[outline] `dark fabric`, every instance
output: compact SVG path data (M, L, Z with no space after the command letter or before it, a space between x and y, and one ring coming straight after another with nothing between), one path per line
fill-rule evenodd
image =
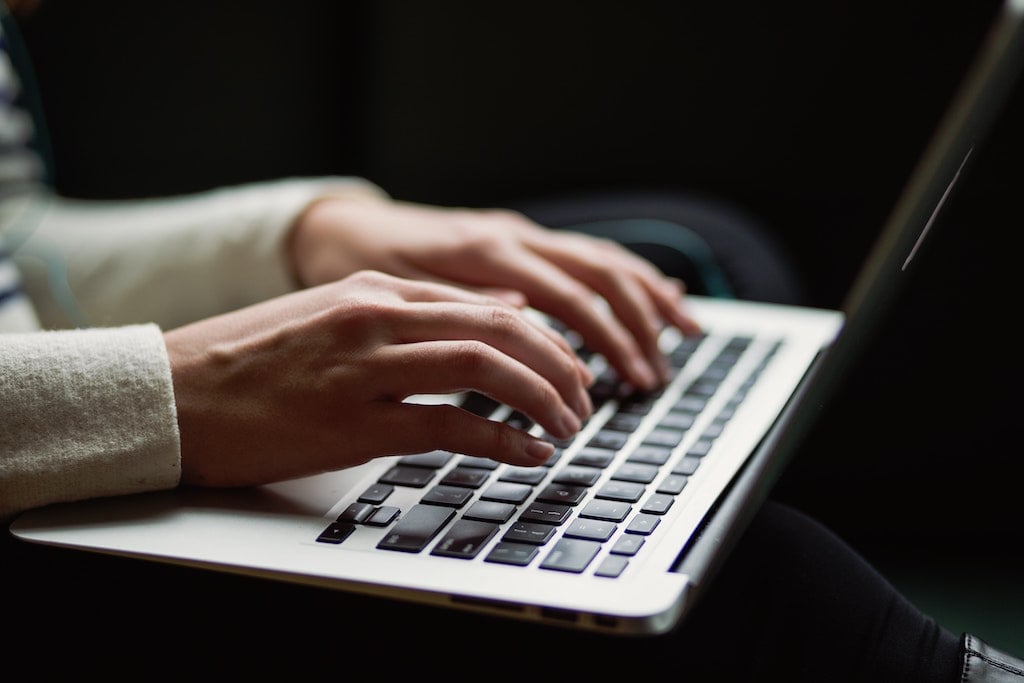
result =
M460 677L505 674L556 680L573 674L606 678L610 667L634 676L703 681L956 681L960 641L917 611L836 536L794 509L769 502L754 520L717 579L678 631L652 639L603 636L246 577L28 545L8 538L0 545L0 590L8 624L15 629L3 647L10 661L24 660L40 678L49 673L101 674L117 680L131 673L199 677L292 674L291 681L315 672L345 678L370 674L388 681L405 675L420 679L428 673Z
M789 304L805 304L803 288L787 253L771 236L771 232L755 218L735 207L708 198L679 193L652 191L635 191L552 198L511 205L537 222L550 227L575 229L615 239L649 259L666 274L684 280L690 292L698 294ZM695 242L702 242L695 251L686 251ZM709 283L706 273L713 272L716 281Z

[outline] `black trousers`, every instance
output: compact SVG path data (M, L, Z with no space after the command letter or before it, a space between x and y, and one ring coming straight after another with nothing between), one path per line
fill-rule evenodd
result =
M567 676L624 672L635 678L668 677L699 681L958 681L959 639L916 609L836 535L793 508L769 501L755 518L707 593L677 630L659 637L622 637L585 633L254 578L30 545L6 537L0 547L2 604L8 631L2 650L8 665L22 663L38 676L96 673L115 680L162 673L168 677L287 677L294 681L318 675L342 678L438 675L560 680Z

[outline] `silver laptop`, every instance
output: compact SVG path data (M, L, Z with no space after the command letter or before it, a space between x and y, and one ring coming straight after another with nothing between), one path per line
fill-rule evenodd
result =
M668 631L686 615L762 501L804 433L884 313L944 199L1017 78L1024 48L1021 25L1024 0L1008 1L839 312L691 296L691 306L707 334L684 338L668 330L661 340L675 373L665 390L644 396L625 391L599 357L579 348L600 378L593 390L597 410L576 439L557 443L556 455L543 467L521 468L445 451L382 458L357 468L245 490L188 489L54 506L25 513L12 524L12 534L26 541L277 579L608 633L651 634ZM481 415L542 433L523 416L478 394L414 397L421 402L454 402Z

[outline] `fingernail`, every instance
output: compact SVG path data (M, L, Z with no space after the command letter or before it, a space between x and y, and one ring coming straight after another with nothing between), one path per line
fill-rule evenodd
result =
M585 384L588 386L592 385L595 380L593 373L588 366L582 359L577 357L576 360L582 378Z
M580 389L575 404L576 413L581 420L585 420L590 417L593 411L593 405L589 393L584 389Z
M543 464L553 455L555 447L554 444L538 439L531 438L527 443L526 449L526 453L529 458Z
M657 383L656 375L648 363L640 359L636 359L632 364L632 371L640 378L640 388L647 390L653 389Z
M563 428L563 433L566 438L577 433L580 429L582 425L580 418L571 410L567 407L563 409L561 419L561 424Z

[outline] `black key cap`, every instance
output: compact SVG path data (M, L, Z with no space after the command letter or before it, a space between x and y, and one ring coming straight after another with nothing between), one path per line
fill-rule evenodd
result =
M616 480L629 481L645 484L652 482L657 475L658 471L657 466L650 465L642 463L627 462L621 465L617 471L613 474L612 478Z
M504 541L498 542L485 559L486 562L506 564L520 566L527 566L533 559L540 552L537 546Z
M438 485L433 487L421 498L421 502L458 508L466 504L473 497L473 490L462 487Z
M463 515L464 518L490 522L503 523L509 520L516 511L515 506L507 503L488 501L476 501Z
M541 467L509 466L502 473L499 478L500 481L507 481L533 485L540 483L548 473L548 469Z
M621 555L610 555L605 558L594 572L596 576L611 578L617 578L624 571L628 564L628 559Z
M555 527L545 524L522 522L517 521L508 529L503 537L503 541L510 541L535 545L545 545L556 533Z
M576 573L582 573L600 550L601 544L591 540L561 538L555 545L541 564L541 568Z
M316 540L323 543L338 544L342 543L356 528L354 524L349 523L333 522L320 534Z
M568 465L555 475L552 482L583 486L587 487L592 485L601 477L601 470L596 468Z
M463 519L456 521L431 552L432 555L467 559L471 559L476 556L495 534L499 528L497 524Z
M688 482L688 476L674 473L666 476L658 486L656 492L671 495L675 495L681 492L685 487Z
M633 482L615 481L609 481L596 492L595 497L597 498L622 501L632 503L639 501L645 491L645 487L641 484Z
M461 406L464 409L480 417L489 417L500 404L498 401L477 392L468 392Z
M693 474L699 466L701 461L698 457L689 455L682 458L677 465L673 468L672 473L675 474L688 476Z
M363 522L370 517L373 511L373 506L367 503L361 503L357 502L349 505L337 516L337 521L358 524Z
M614 459L616 451L588 446L581 449L579 453L572 459L571 464L577 466L581 466L597 468L604 468Z
M644 438L643 443L653 445L658 445L673 448L679 444L685 433L684 431L663 427L656 427Z
M581 511L579 516L583 517L618 522L623 521L631 511L631 506L623 502L611 500L599 500L590 501Z
M602 542L606 541L613 535L617 528L615 524L605 521L593 519L577 519L570 524L563 533L563 537L587 539Z
M641 444L631 453L627 460L633 462L648 464L659 466L665 463L671 457L672 451L671 447L657 445Z
M449 486L457 486L471 488L477 488L487 481L491 475L491 470L459 466L447 473L440 483Z
M387 526L393 522L400 514L400 508L393 506L380 506L374 510L372 515L365 520L364 524L368 526L373 526L382 527Z
M384 502L391 494L395 490L392 485L378 482L368 487L358 498L359 502L374 504L379 504Z
M645 538L640 535L623 534L617 540L610 550L610 553L621 555L627 555L631 556L636 554L645 542Z
M419 488L424 488L436 476L436 472L431 469L419 467L395 465L379 478L379 483L381 483Z
M454 516L455 512L451 508L434 505L422 504L416 504L403 516L399 520L390 532L377 544L377 548L415 553L422 550Z
M553 525L557 526L563 524L570 516L572 509L570 506L553 504L540 502L534 502L528 506L520 516L519 521L540 523Z
M625 532L631 534L650 535L660 523L661 518L654 515L640 513L635 516L627 527Z
M609 430L602 430L592 437L587 445L591 447L611 450L616 451L624 446L629 437L629 434L617 431Z
M603 428L627 433L631 433L635 431L642 421L645 416L636 414L624 413L616 413L608 419Z
M641 508L641 512L651 514L661 515L665 514L672 505L674 501L673 496L656 493L647 499Z
M589 489L586 487L554 483L544 488L538 495L536 499L539 502L543 502L575 506L585 497Z
M503 502L517 505L523 503L533 491L533 487L526 484L522 484L511 482L498 481L491 485L481 493L481 500Z

